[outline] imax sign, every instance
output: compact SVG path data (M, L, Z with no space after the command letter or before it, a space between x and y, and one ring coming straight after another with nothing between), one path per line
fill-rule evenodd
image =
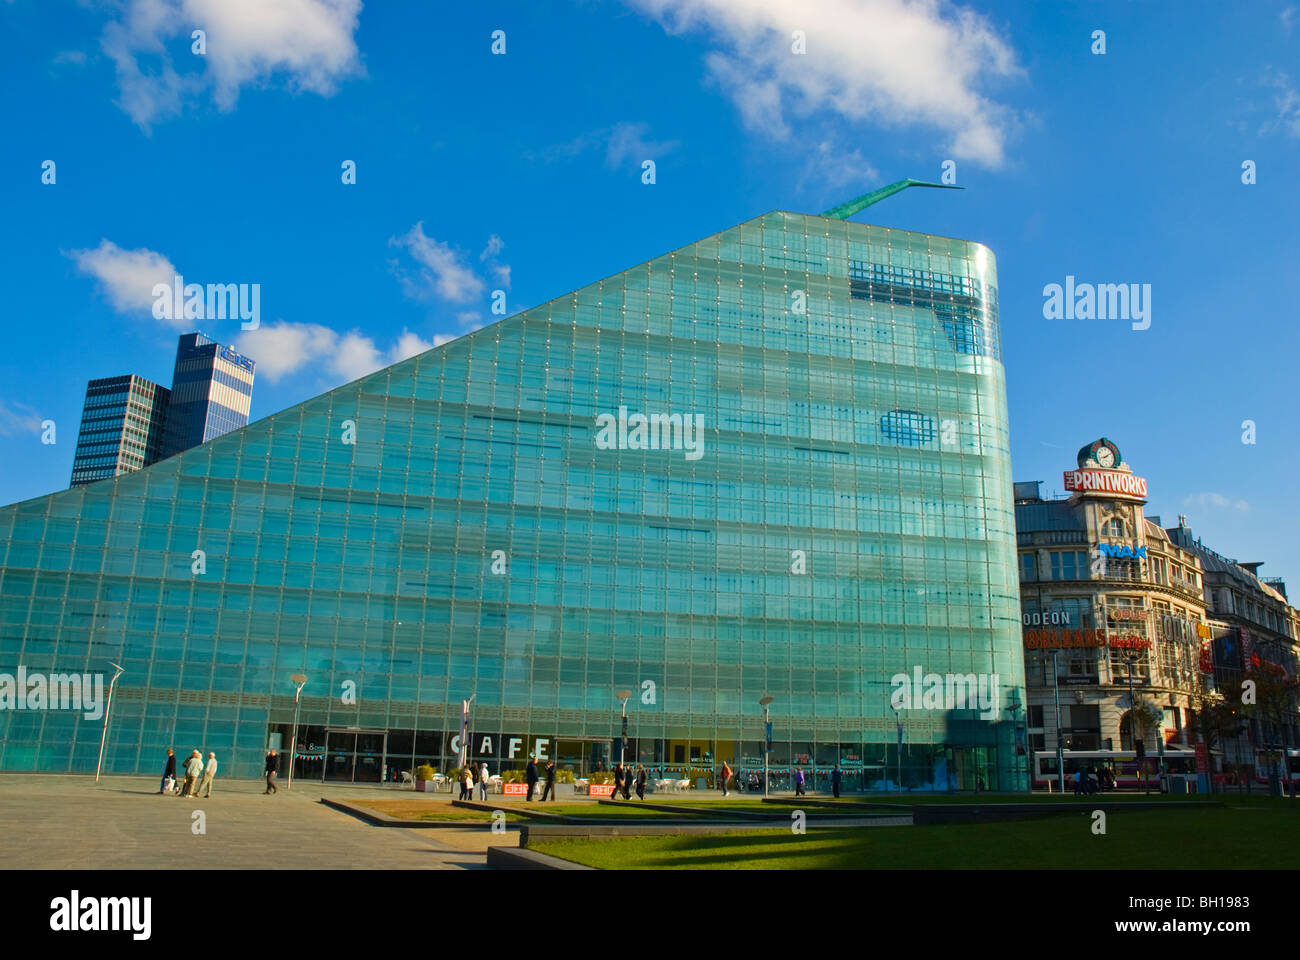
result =
M1119 559L1147 559L1146 546L1140 546L1135 547L1127 545L1120 546L1101 544L1098 549L1103 556Z

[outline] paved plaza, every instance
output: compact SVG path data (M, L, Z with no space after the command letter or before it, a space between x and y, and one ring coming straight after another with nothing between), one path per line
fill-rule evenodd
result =
M158 795L158 778L104 777L97 786L93 777L32 774L0 774L0 862L9 868L50 869L483 869L488 845L518 846L518 830L493 835L486 825L431 829L377 828L319 803L322 795L347 800L424 797L408 790L295 781L291 793L281 781L278 795L264 796L264 781L218 779L210 800ZM195 811L204 813L206 834L193 833ZM427 797L430 804L450 803L450 794Z

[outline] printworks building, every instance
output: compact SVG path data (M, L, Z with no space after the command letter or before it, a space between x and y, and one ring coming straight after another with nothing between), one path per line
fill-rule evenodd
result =
M1134 474L1115 444L1104 437L1078 451L1077 468L1063 474L1068 498L1044 500L1037 481L1015 485L1030 742L1037 785L1045 786L1057 779L1059 745L1066 775L1104 765L1115 770L1122 782L1135 781L1138 753L1152 757L1146 771L1151 775L1162 750L1176 789L1187 789L1185 781L1196 777L1195 738L1188 730L1189 712L1210 679L1202 650L1210 636L1198 555L1170 541L1157 517L1145 517L1146 479Z
M762 764L763 698L770 697L773 766L841 764L851 785L1024 789L1024 693L1007 421L993 254L979 243L776 211L556 299L132 473L0 509L0 671L102 671L121 663L103 767L107 773L157 773L167 748L214 750L233 776L256 775L268 744L289 747L295 704L293 674L304 674L295 776L374 780L427 761L441 770L457 761L463 700L469 702L469 755L498 771L536 752L582 774L615 758L621 692L627 692L631 758L661 767ZM70 710L0 711L0 767L7 770L93 771L104 723Z

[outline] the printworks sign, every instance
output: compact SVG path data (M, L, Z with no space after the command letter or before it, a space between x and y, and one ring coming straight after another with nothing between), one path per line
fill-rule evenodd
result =
M1070 491L1100 493L1145 500L1147 496L1147 482L1145 478L1121 471L1098 469L1077 469L1064 472L1064 488Z

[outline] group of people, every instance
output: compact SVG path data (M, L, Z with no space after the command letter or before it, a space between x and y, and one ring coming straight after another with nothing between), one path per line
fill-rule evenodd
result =
M1093 766L1086 772L1077 768L1073 776L1074 782L1074 795L1090 795L1106 790L1114 790L1116 783L1115 775L1110 768Z
M460 788L458 800L472 800L474 786L478 785L480 801L486 801L487 797L490 774L485 762L476 767L471 763L465 765L459 772L456 778Z
M541 799L544 803L548 798L555 801L556 781L557 775L555 761L549 760L545 769L545 785ZM526 768L525 779L528 787L526 799L532 802L534 791L539 780L538 757L532 756Z
M630 796L634 787L639 799L644 801L647 781L647 772L644 766L638 765L634 771L632 764L616 763L612 771L614 788L611 798L616 800L620 792L625 800L630 800Z
M740 789L745 786L742 776L733 772L728 763L724 761L719 772L719 785L723 795L727 796L729 783L734 779L736 788ZM833 797L840 798L843 779L843 772L837 763L828 775ZM793 775L793 781L796 797L806 796L806 777L802 768L796 768ZM748 778L747 789L752 792L762 791L764 787L763 778L755 771L751 771Z
M195 748L184 764L184 782L178 787L177 768L177 759L173 749L168 749L166 763L158 794L178 794L183 797L199 797L201 792L205 798L210 796L218 764L214 752L208 752L206 765L200 751Z

